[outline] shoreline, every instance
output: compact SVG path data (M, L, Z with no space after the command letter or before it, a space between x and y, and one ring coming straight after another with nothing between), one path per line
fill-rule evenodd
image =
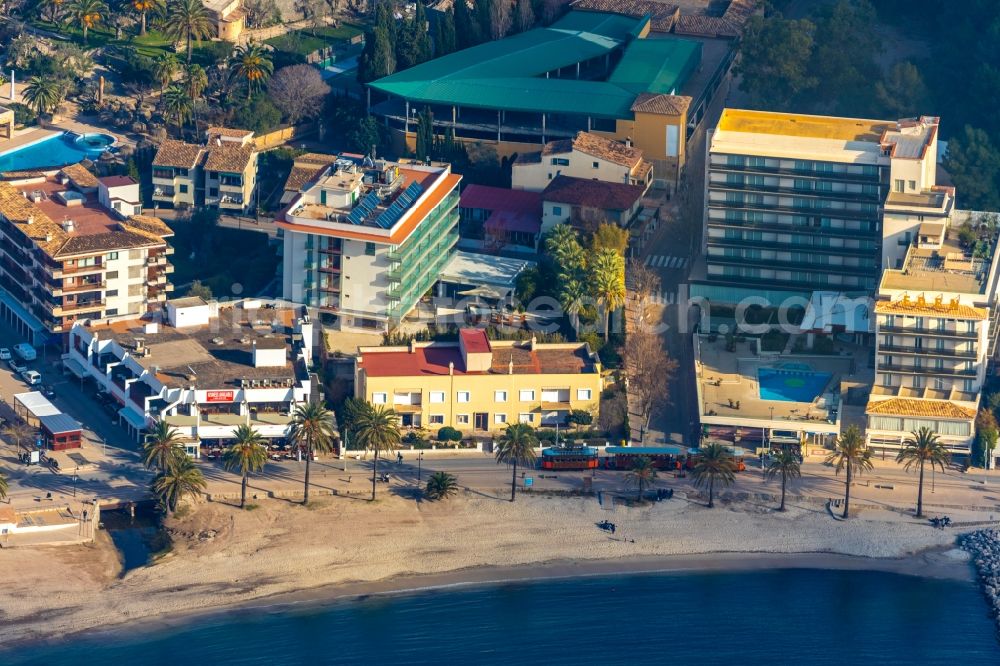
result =
M89 640L118 637L127 628L130 633L186 628L199 619L209 622L232 615L243 616L265 613L318 612L333 605L357 602L373 597L392 597L444 590L608 576L657 575L697 575L794 569L830 571L868 571L975 584L976 576L972 561L951 558L946 553L957 550L957 546L934 546L900 557L869 557L821 551L783 553L727 551L655 556L630 556L606 559L562 559L507 566L476 566L429 574L403 574L376 581L350 581L291 590L244 601L203 606L172 614L165 612L134 619L123 619L96 627L63 633L58 637L40 637L5 642L0 651L60 643L78 637L86 632Z

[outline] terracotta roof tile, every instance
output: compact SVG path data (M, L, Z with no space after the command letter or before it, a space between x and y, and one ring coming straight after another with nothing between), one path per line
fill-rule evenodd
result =
M153 166L158 166L184 168L194 168L204 148L200 146L180 141L167 139L161 144L153 161Z
M866 414L945 418L954 419L973 419L976 415L975 409L964 407L949 401L937 400L927 400L900 398L891 398L886 400L870 401L866 409Z
M61 173L67 177L77 187L83 189L95 188L99 186L99 182L96 176L78 163L61 168Z
M207 157L204 164L204 170L234 173L242 173L251 161L254 154L254 148L250 146L240 146L236 144L223 143L222 145L208 146L207 151Z
M673 116L680 116L686 112L692 101L692 97L651 93L643 93L638 96L631 106L632 112L650 113Z
M206 130L206 136L209 138L219 136L217 137L239 138L244 139L253 135L253 131L249 130L241 129L218 127L211 127Z
M984 320L988 318L988 310L951 301L938 303L918 297L918 299L912 299L892 301L878 301L875 305L875 313L880 314L927 315L943 315L950 318Z
M592 11L616 13L636 18L640 18L649 15L651 31L669 33L680 13L679 7L655 0L577 0L570 5L575 9Z
M644 188L640 186L569 177L560 175L553 179L542 193L542 200L604 210L628 210L644 195Z
M621 142L590 133L582 131L576 135L572 142L573 149L598 158L631 168L635 167L642 159L643 153L641 149L628 146Z

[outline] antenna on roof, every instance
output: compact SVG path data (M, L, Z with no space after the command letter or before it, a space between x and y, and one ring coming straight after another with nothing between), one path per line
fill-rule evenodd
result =
M196 370L195 372L191 366L192 365L186 365L187 369L189 370L192 375L197 376Z

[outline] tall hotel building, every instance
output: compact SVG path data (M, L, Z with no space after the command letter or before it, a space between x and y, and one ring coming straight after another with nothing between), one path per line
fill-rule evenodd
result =
M442 267L453 257L458 239L458 185L461 179L447 164L396 163L378 160L353 161L342 157L317 172L291 200L279 225L284 231L283 264L283 298L320 309L334 329L385 332L402 319L437 281Z
M747 297L762 297L776 307L791 295L808 299L814 290L871 295L878 286L881 269L900 264L920 222L948 217L952 198L935 188L938 118L928 117L902 121L866 120L726 109L707 140L706 179L703 246L704 265L692 275L692 294L716 303L737 303ZM938 206L913 205L909 198L934 197Z

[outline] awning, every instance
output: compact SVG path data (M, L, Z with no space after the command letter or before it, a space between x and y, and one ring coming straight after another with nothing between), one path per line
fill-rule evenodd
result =
M87 378L88 374L85 368L75 359L69 358L63 360L63 364L72 374L81 379Z
M127 421L130 425L138 430L142 430L147 427L145 417L138 415L130 409L126 407L124 407L118 411L118 415Z
M59 413L61 414L41 416L39 420L43 428L52 435L63 434L82 431L82 425L67 414Z

